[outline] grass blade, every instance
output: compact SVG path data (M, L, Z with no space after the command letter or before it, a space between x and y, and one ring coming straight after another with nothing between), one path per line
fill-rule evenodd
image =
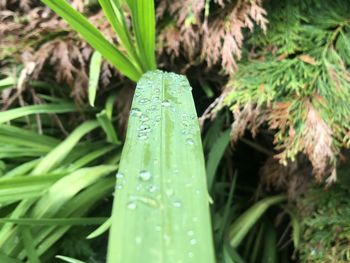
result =
M125 55L120 52L116 47L107 40L99 30L95 27L81 14L72 7L67 1L63 0L42 0L43 4L44 3L60 16L65 19L70 26L75 30L95 49L100 52L102 56L119 70L123 74L132 80L137 81L141 75L141 71L136 68Z
M99 0L100 5L103 9L104 13L112 27L116 33L121 43L125 49L127 53L129 58L137 65L141 66L140 60L137 55L135 49L135 45L130 34L128 29L126 20L121 7L119 1L111 0Z
M112 223L111 218L107 218L109 219L107 220L100 226L95 230L87 236L87 239L91 239L95 238L99 236L105 232L110 228L111 224Z
M126 140L122 155L117 181L110 234L107 263L122 262L134 263L173 262L199 262L214 263L214 257L213 244L209 211L209 204L202 147L199 126L189 84L185 77L171 73L166 73L159 71L153 71L145 74L138 83L132 107Z
M37 253L35 249L35 247L32 241L33 239L33 237L29 228L27 227L20 227L20 230L24 246L27 253L28 261L31 263L39 263L41 262Z
M85 262L75 259L72 258L59 255L58 255L55 257L69 263L85 263Z
M131 11L133 28L136 38L137 45L142 64L145 71L152 70L156 69L155 50L155 15L154 0L126 0Z
M89 70L89 77L88 94L89 102L91 106L94 106L96 95L97 87L98 89L99 80L102 58L101 54L97 51L95 51L92 56L91 58Z
M208 182L208 188L211 189L214 181L217 168L218 167L226 148L230 141L230 137L231 129L227 129L229 130L224 131L217 139L212 148L211 148L209 153L207 162L206 167Z
M43 158L33 171L32 174L41 174L45 173L49 171L61 162L68 154L78 142L85 134L98 127L100 125L94 121L88 121L82 124L69 135L66 139Z
M71 225L97 225L102 223L106 221L106 218L75 218L69 217L71 218L34 218L36 219L30 218L11 219L9 218L0 218L0 224L9 222L14 223L18 225L38 226L47 225L64 226Z
M44 114L51 113L62 113L73 112L77 110L74 104L68 103L62 103L58 104L51 104L33 105L12 109L2 112L0 112L0 123L2 123L18 118L33 114L46 113Z
M13 77L10 76L6 78L0 80L0 91L7 88L12 87L16 85L16 79Z
M235 248L239 245L251 228L269 207L276 204L286 200L286 196L282 195L277 195L279 196L268 197L257 202L246 211L237 219L233 223L230 227L228 237L230 241L230 245Z

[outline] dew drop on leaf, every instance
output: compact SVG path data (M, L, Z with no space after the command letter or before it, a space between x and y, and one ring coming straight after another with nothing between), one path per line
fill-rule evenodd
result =
M180 208L182 205L180 201L175 201L172 203L175 208Z
M127 208L131 210L135 210L136 208L136 203L134 202L128 202L127 204Z
M139 179L143 181L149 181L151 178L152 177L150 172L145 170L143 170L139 172Z
M186 140L186 144L189 145L194 145L194 140L191 138L187 138Z
M168 107L172 104L167 100L163 100L161 104L163 107Z

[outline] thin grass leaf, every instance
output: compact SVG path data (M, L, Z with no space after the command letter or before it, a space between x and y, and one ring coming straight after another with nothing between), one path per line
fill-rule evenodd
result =
M213 183L215 178L216 171L228 145L230 141L230 135L231 129L229 129L225 131L218 137L210 150L206 166L208 185L209 190L213 187Z
M223 253L224 263L245 263L245 262L236 250L225 243L223 247Z
M107 231L110 227L112 222L111 218L108 218L106 221L95 230L88 235L87 238L88 239L92 239L97 237L101 235Z
M41 195L45 189L51 185L56 181L63 175L46 175L38 177L28 176L24 177L12 178L0 178L0 204L4 205L4 203L9 202L13 202L29 198L37 197Z
M257 221L265 212L271 206L286 200L286 196L282 195L276 195L278 196L268 197L257 202L236 219L230 227L228 235L228 239L230 240L230 245L235 248L239 245L251 228Z
M33 237L29 228L27 227L22 226L21 228L20 226L20 230L24 247L26 251L28 259L30 263L39 263L41 262L39 258L39 256L36 251L32 241L33 239Z
M221 243L224 239L224 233L226 229L229 218L230 213L232 209L232 201L234 192L236 188L237 176L237 172L235 172L230 188L230 189L225 206L223 215L221 219L221 223L218 236L219 236Z
M199 126L189 83L184 76L158 71L153 71L145 74L138 83L132 107L129 121L126 141L123 150L117 181L108 249L108 263L122 262L135 263L172 262L182 261L187 263L196 262L214 263L213 244L209 211L209 204L202 147Z
M98 87L99 81L102 58L101 54L97 51L95 51L92 56L91 58L89 70L89 75L88 94L89 102L91 106L94 106L96 96L96 92Z
M126 0L130 9L132 17L132 23L136 39L138 51L144 71L152 70L156 69L155 50L155 15L154 0Z
M75 30L95 49L100 52L102 56L119 70L123 74L132 80L137 81L140 77L142 73L133 63L112 44L107 40L99 30L95 27L81 14L74 9L67 1L63 0L42 0L43 4L44 3L60 16L65 19L70 26Z
M23 263L23 262L17 259L10 257L8 257L8 256L1 253L0 254L0 262L9 263Z
M258 260L259 252L263 245L263 242L262 242L266 224L264 220L260 225L256 225L255 228L259 228L257 234L256 231L251 231L249 234L249 242L245 242L246 249L245 250L245 256L250 259L250 262L255 262Z
M113 125L112 121L108 116L106 110L102 110L101 112L96 115L96 117L99 123L107 136L107 141L114 144L120 144L118 137Z
M40 226L55 225L53 226L82 225L86 226L89 225L98 225L103 223L104 222L108 221L108 219L104 218L100 218L96 217L94 218L90 217L92 218L34 218L36 219L30 218L11 219L7 218L0 218L0 224L6 223L9 222L14 223L21 226L25 225L30 226Z
M42 196L36 203L34 207L32 212L32 216L37 218L44 217L50 217L54 215L61 207L80 191L92 184L100 178L114 171L116 171L117 167L112 165L98 165L100 166L84 168L78 170L71 174L66 176L59 180L49 188L45 195Z
M0 91L10 87L12 87L16 85L16 79L14 77L10 77L10 76L8 77L0 80Z
M263 254L262 263L276 263L277 261L277 244L276 240L277 238L277 234L273 224L269 221L266 222L267 226L266 231L265 230L264 237L265 237L264 244Z
M292 229L292 236L293 244L295 249L298 249L300 243L301 235L301 226L299 221L295 212L294 212L290 209L286 208L285 210L290 216L291 223Z
M93 185L80 193L73 198L65 205L65 209L59 211L56 215L56 217L79 217L87 213L106 197L111 195L114 186L115 178L109 178L107 179L101 179ZM38 253L41 255L46 251L70 229L70 226L63 226L58 228L56 227L45 228L42 232L38 233L35 237L34 244L41 244L38 248Z
M102 8L104 13L107 18L113 29L116 33L120 42L125 49L128 55L129 59L133 61L133 63L138 65L141 69L141 65L139 57L137 55L134 42L132 37L127 26L127 23L121 6L120 5L119 1L111 0L98 0Z
M59 255L57 255L56 258L60 259L66 262L73 263L84 263L86 262L82 261L68 257Z
M73 112L77 110L74 104L68 103L63 103L59 104L49 104L35 105L25 106L18 108L12 109L2 112L0 112L0 124L15 119L33 114L39 114L58 113L62 113Z
M98 127L100 125L94 121L87 121L74 130L66 139L43 158L33 171L32 174L41 174L45 173L49 171L60 163L68 154L83 136L92 130Z

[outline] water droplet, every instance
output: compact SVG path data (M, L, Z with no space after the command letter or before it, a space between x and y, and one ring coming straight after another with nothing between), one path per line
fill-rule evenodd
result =
M131 210L135 210L136 208L136 203L134 202L128 202L127 204L127 208Z
M142 115L142 113L140 109L136 108L132 108L131 111L131 116L138 117Z
M161 226L157 225L156 227L155 225L155 230L158 232L162 231L161 230Z
M139 132L138 137L140 140L144 140L148 139L148 137L146 133L140 133Z
M156 165L159 164L159 160L158 159L154 159L153 163Z
M145 170L143 170L139 172L139 179L143 181L149 181L151 178L152 177L150 172Z
M150 102L150 100L146 98L143 98L139 100L139 103L142 104L146 104Z
M116 178L119 179L123 179L124 178L124 174L119 172L116 174Z
M139 128L139 132L144 133L149 133L151 130L150 126L146 124L142 124Z
M191 259L192 258L194 257L194 253L193 252L189 252L188 255Z
M175 208L180 208L182 205L180 201L175 201L172 203Z
M119 190L123 188L123 185L121 184L117 184L116 186L116 190L117 189Z
M163 107L168 107L172 104L167 100L163 100L161 104Z
M142 238L138 236L138 237L135 238L135 240L137 244L141 244L142 242Z
M140 117L140 120L143 122L145 122L149 120L149 118L146 114L142 114Z
M189 145L194 145L194 140L191 138L187 138L186 140L186 144Z
M197 244L197 240L193 238L193 239L190 240L190 244L192 245L196 245Z
M198 222L198 218L197 217L193 217L192 220L194 222Z
M156 191L157 189L157 187L153 185L148 188L149 192L153 192L152 193Z

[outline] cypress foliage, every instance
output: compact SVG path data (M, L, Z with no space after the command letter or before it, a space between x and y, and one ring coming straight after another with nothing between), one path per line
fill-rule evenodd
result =
M350 22L349 18L350 8L348 1L340 0L332 1L320 0L318 1L270 1L266 2L269 24L266 34L260 29L249 35L244 51L243 59L239 63L237 72L228 84L229 90L224 95L224 105L228 105L236 117L232 127L233 138L237 139L242 135L245 129L250 129L254 134L264 123L268 123L268 128L275 131L274 140L277 156L284 164L289 159L294 160L298 153L306 153L313 166L313 173L319 181L327 175L330 182L336 179L335 167L340 148L349 146L350 142L349 124L350 108L350 76L349 72L350 58Z

